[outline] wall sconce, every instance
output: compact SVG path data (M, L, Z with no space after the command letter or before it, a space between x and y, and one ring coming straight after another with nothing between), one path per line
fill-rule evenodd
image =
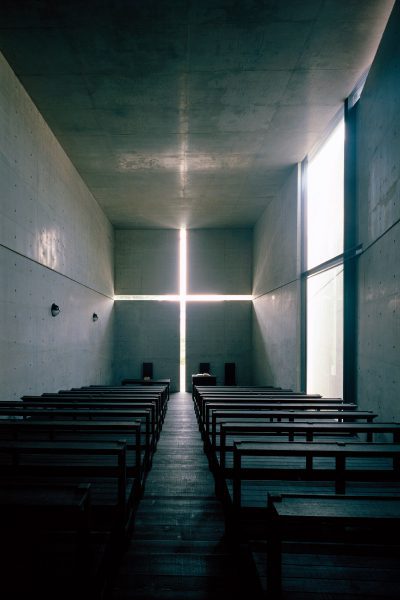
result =
M60 309L59 306L54 303L51 306L51 313L53 317L55 317L60 313Z
M93 322L96 322L98 319L98 315L95 313L93 313L92 318Z

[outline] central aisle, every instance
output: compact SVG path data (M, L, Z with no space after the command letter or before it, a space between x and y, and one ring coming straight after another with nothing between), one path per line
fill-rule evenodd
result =
M138 600L213 600L246 598L254 600L258 597L254 576L249 576L249 562L235 552L224 540L224 522L220 503L214 495L214 483L203 449L190 394L171 394L166 418L153 462L153 466L147 480L145 493L140 503L136 519L134 534L117 575L112 596L113 600L133 599Z

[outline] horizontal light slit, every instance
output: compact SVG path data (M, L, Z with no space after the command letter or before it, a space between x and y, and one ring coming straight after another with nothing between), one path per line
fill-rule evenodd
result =
M233 301L253 301L253 295L233 295L211 294L198 294L196 295L186 295L186 302L210 302Z
M202 294L192 295L190 294L185 296L177 295L114 295L114 301L155 301L178 302L184 301L189 302L211 302L234 301L253 301L253 295L229 295L209 294L211 295Z

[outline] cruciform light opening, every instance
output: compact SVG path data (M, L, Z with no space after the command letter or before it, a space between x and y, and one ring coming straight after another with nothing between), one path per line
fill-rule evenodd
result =
M171 302L179 302L180 306L180 323L179 366L180 392L186 392L186 306L188 302L213 302L236 301L249 301L253 300L253 295L245 295L203 294L187 294L187 232L185 227L180 228L179 247L179 294L149 295L115 295L113 300L120 301L148 301Z
M179 254L180 272L180 333L180 392L186 392L186 303L187 281L187 239L186 230L183 226L180 231L180 250Z

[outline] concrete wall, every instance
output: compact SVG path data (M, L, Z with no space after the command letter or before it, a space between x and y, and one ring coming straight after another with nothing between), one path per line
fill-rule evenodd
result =
M300 343L299 338L299 291L297 259L298 254L297 247L298 242L297 229L297 166L289 175L287 180L280 192L267 208L255 227L254 236L253 293L255 297L253 304L253 336L252 341L253 349L254 383L278 385L282 387L299 388L300 367L299 358Z
M179 302L137 301L115 301L115 348L114 381L117 385L125 378L136 378L142 376L142 362L153 362L153 378L171 378L171 391L179 391Z
M363 253L359 260L358 271L358 371L357 376L359 408L377 410L383 420L400 419L399 391L400 379L400 163L400 76L399 72L400 56L400 6L398 2L390 19L358 105L357 169L358 185L358 241L363 244Z
M191 385L191 374L199 372L199 362L209 362L212 374L216 375L218 384L224 384L224 362L234 362L236 366L236 374L237 384L252 384L251 357L251 302L229 301L225 302L189 303L187 307L187 333L186 337L187 357L187 390ZM252 266L252 230L243 229L224 230L220 229L188 230L188 294L251 294Z
M140 377L142 362L153 362L155 378L172 377L172 390L179 389L179 304L150 301L116 301L116 311L114 380L117 384L123 377ZM187 385L189 390L191 373L198 372L200 362L209 362L220 383L224 383L224 362L236 362L239 383L251 383L251 306L249 302L225 302L221 303L187 303ZM116 294L152 295L179 293L179 230L122 230L116 232L115 266L116 274ZM250 294L251 290L252 248L252 232L248 230L189 230L187 234L188 256L188 293Z
M199 371L199 362L209 362L211 373L217 377L217 384L224 385L224 362L234 362L236 366L236 379L238 385L250 385L252 381L251 338L251 327L252 311L251 302L233 301L235 302L196 303L188 303L187 308L187 389L191 389L191 374Z
M197 294L251 294L252 282L252 230L244 229L225 230L221 229L213 230L188 230L188 267L189 271L188 284L188 293Z
M115 345L114 384L119 384L123 378L134 378L142 376L142 362L152 362L154 378L171 377L171 391L179 391L179 303L148 301L115 301ZM179 293L179 230L115 230L115 293L119 295L162 295Z
M115 235L115 294L149 295L156 294L179 294L179 230L116 230Z
M113 232L110 224L89 192L59 144L4 59L0 55L0 186L0 280L1 331L0 346L1 399L15 399L26 393L38 393L91 383L108 383L112 378ZM61 314L54 319L49 312L53 301L61 307ZM91 319L94 311L100 316L96 324Z

